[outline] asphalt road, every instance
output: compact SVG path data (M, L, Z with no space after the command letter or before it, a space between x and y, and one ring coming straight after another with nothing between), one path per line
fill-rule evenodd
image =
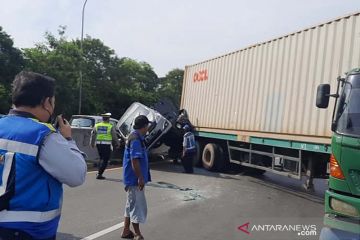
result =
M181 166L166 162L152 164L152 174L153 182L146 187L146 192L149 210L148 221L145 225L141 226L145 239L162 240L175 239L208 240L239 239L243 240L264 239L285 240L294 239L318 239L322 227L323 207L323 196L326 185L324 180L315 182L316 192L309 194L301 190L301 182L269 174L260 177L248 176L239 169L227 174L211 173L201 169L196 169L194 175L182 174ZM73 189L65 187L63 213L58 236L58 240L73 239L94 239L105 240L120 239L125 201L125 194L122 182L121 168L106 171L107 180L100 181L95 179L95 173L88 173L86 182L83 186ZM299 234L312 235L316 236L300 236ZM301 232L308 227L309 231Z

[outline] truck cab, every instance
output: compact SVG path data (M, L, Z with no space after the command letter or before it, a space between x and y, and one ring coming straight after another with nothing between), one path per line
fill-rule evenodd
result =
M330 165L329 188L326 192L325 197L325 213L324 222L326 226L344 231L350 232L360 237L360 69L355 69L346 74L345 78L338 78L338 85L336 94L330 94L330 84L321 84L318 88L316 105L320 108L327 108L329 103L329 98L332 97L336 98L331 128L333 132L332 141L332 153L330 159Z
M176 161L181 156L183 148L182 146L184 133L183 128L184 125L188 125L192 126L188 118L186 110L179 110L169 99L162 99L150 108L140 103L136 102L131 105L122 116L117 125L117 129L121 135L124 143L132 130L135 118L140 115L145 115L152 123L148 133L145 137L145 143L147 148L150 152L151 156L162 157L162 158L166 156Z
M122 139L126 140L127 138L133 130L133 126L135 118L140 115L144 115L148 118L151 123L148 133L145 137L145 144L148 150L149 149L159 146L163 143L161 139L172 127L172 123L157 111L137 102L135 102L129 107L123 115L118 122L116 127L120 134Z

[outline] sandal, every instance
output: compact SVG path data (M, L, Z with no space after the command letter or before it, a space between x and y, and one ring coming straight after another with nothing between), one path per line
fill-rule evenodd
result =
M144 240L144 237L140 235L138 235L134 237L133 240Z
M126 235L122 235L121 238L126 239L134 239L135 236L133 232L131 231Z

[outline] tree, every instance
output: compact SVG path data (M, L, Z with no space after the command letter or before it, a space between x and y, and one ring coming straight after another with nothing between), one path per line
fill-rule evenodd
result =
M80 67L83 73L82 98L82 113L91 115L106 112L112 112L115 118L119 118L130 105L136 101L149 106L153 104L161 98L167 97L179 106L183 74L183 70L177 69L171 70L164 79L159 79L150 64L124 57L119 59L114 50L107 46L99 39L95 39L88 36L83 40L83 53L80 48L80 39L68 40L65 34L67 28L61 25L56 36L46 31L45 36L45 41L37 44L32 48L28 48L21 51L13 47L13 40L0 28L0 112L6 112L10 105L10 97L11 83L15 75L24 68L28 70L48 75L56 79L56 113L62 113L68 117L78 112L79 81Z
M180 105L182 89L183 80L184 74L184 70L180 69L172 69L160 82L160 86L158 91L161 98L165 97L170 99L175 105L179 107Z
M138 62L132 59L128 58L121 58L120 61L120 70L123 87L127 88L127 92L134 102L135 101L140 102L146 105L150 105L154 103L159 99L157 90L159 85L159 80L156 74L153 69L148 63L144 62Z
M70 116L78 110L76 105L77 101L77 97L79 64L81 58L80 51L76 44L71 41L67 41L64 35L60 34L59 39L50 33L46 33L45 36L46 42L42 43L39 43L33 48L24 49L24 54L26 58L26 70L37 72L48 75L56 79L56 107L57 113L62 113L66 116Z
M53 77L57 80L56 99L57 104L56 111L59 113L63 113L67 116L77 113L78 104L79 78L79 71L81 66L83 72L83 79L82 114L98 114L104 112L112 112L114 117L119 118L133 101L138 101L150 106L158 99L157 92L159 81L157 76L150 65L144 62L140 62L127 58L119 59L113 50L104 44L101 40L92 38L88 36L84 39L83 46L83 54L80 53L80 40L68 40L65 36L65 28L62 26L57 37L49 33L45 34L45 42L37 44L34 48L25 49L24 53L26 57L26 68L33 71L47 74Z
M13 41L9 35L4 31L0 25L0 113L6 113L9 109L11 105L10 92L11 94L11 84L16 74L20 72L24 66L24 60L21 51L13 46L14 45Z

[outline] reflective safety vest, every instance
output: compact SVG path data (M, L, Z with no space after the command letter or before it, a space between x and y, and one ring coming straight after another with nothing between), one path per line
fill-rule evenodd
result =
M96 140L96 144L111 144L112 140L112 135L111 133L113 125L110 123L102 122L96 124L95 127L97 134Z
M185 152L188 153L195 152L196 150L196 146L194 134L190 132L188 132L184 134L184 142L183 144Z
M0 227L22 230L35 238L47 238L55 236L58 227L60 216L63 191L61 183L45 171L40 165L38 159L41 147L46 137L56 130L49 124L42 123L36 120L20 116L10 115L0 119L0 223Z

